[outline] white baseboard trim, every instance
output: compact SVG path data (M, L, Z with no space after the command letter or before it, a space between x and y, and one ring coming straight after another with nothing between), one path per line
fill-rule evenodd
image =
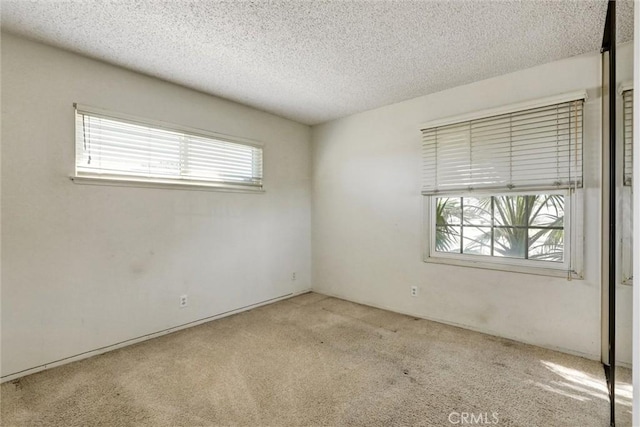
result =
M262 306L270 304L310 292L312 290L308 289L303 291L293 292L235 309L213 315L163 330L154 332L95 349L89 350L85 352L23 370L0 377L0 383L10 381L45 370L98 355L124 347L152 339L178 331L196 326L256 308Z
M341 299L359 304L410 316L456 327L506 339L551 350L573 355L592 360L600 361L600 355L593 353L585 353L558 346L544 345L534 342L526 341L519 337L505 335L489 329L478 328L472 325L468 325L454 322L430 316L426 316L422 314L418 314L388 306L364 301L355 298L351 298L336 294L311 289L312 292L335 298ZM624 362L616 362L621 366L626 367Z

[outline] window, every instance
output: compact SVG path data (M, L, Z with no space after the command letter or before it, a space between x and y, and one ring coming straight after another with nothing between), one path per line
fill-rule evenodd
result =
M165 124L107 113L92 109L76 106L76 164L74 180L106 180L110 182L146 183L155 185L184 186L244 190L262 190L262 147L258 144Z
M624 163L623 169L624 173L623 181L625 186L632 186L633 168L633 89L623 91L623 117Z
M448 256L453 254L472 255L480 255L497 259L536 261L541 265L552 262L559 268L566 268L565 228L566 218L565 213L566 197L564 193L551 193L544 193L460 196L434 196L433 213L435 230L431 230L434 235L432 253Z
M582 111L585 94L580 93L537 102L524 107L520 105L498 112L482 113L465 120L451 119L422 127L423 167L422 193L426 200L427 238L425 261L447 263L579 277L579 230L575 223L580 223L581 213L578 209L582 183Z
M628 89L623 91L622 95L623 99L623 166L623 184L622 188L619 187L621 202L621 227L620 234L621 248L620 252L621 260L621 275L622 283L631 284L633 280L633 197L632 189L633 173L633 104L633 89Z

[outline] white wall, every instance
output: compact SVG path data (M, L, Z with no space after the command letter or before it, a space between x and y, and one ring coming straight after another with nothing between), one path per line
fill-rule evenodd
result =
M549 64L399 103L313 127L313 153L309 152L309 128L266 113L3 33L2 38L2 149L1 180L2 350L1 375L6 379L15 373L199 319L310 288L310 224L313 228L313 290L598 359L600 355L599 215L600 143L600 59L596 53ZM522 274L422 263L422 199L420 195L420 122L586 88L590 97L585 107L585 170L586 174L585 245L586 280L567 280ZM262 141L265 145L265 194L252 194L74 185L68 178L73 169L74 140L73 102ZM630 362L631 286L618 288L618 355L623 363ZM632 79L631 45L618 48L620 81ZM313 158L313 216L310 220L310 153ZM178 295L189 294L189 308L178 309ZM419 286L419 297L409 297L409 286ZM298 280L290 281L293 270Z
M310 289L310 128L266 113L7 34L2 34L2 338L2 377L14 373L279 296ZM81 185L73 184L68 177L74 169L74 102L124 113L261 141L265 144L265 194L253 194ZM189 306L180 310L178 303L180 294L189 294ZM290 280L293 271L297 272L297 281Z
M323 124L312 129L313 162L312 219L313 284L314 290L354 301L441 321L546 347L558 349L596 359L600 359L600 176L601 140L600 55L594 53L548 64L410 100ZM587 88L589 97L584 109L585 137L585 280L574 280L426 263L422 262L422 198L420 194L421 162L419 124L432 120L563 93ZM623 362L630 362L630 347L623 342L630 342L630 309L622 307L619 318L621 350L619 356ZM624 45L618 50L620 79L630 79L632 63L631 45ZM411 298L410 286L419 286L419 296Z
M636 226L634 230L634 245L635 261L633 267L636 280L632 295L633 319L632 372L633 401L632 406L632 425L640 427L640 286L638 282L640 278L640 226ZM636 7L634 11L634 70L633 75L634 87L640 88L640 8ZM634 188L640 188L640 132L635 132L633 144ZM634 224L640 224L640 193L636 190L634 194ZM640 129L640 114L636 113L634 119L634 129ZM640 111L640 97L634 96L634 111Z

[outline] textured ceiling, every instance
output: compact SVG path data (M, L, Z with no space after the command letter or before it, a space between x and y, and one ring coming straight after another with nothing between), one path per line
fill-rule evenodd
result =
M119 1L1 0L2 28L11 32L248 105L308 124L314 124L467 83L599 49L606 12L606 0L546 1L536 0L514 1L226 1ZM618 1L618 42L632 39L633 14L631 1Z

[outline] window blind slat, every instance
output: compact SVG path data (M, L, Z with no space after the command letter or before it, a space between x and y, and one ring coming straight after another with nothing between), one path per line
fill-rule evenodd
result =
M631 186L633 179L633 90L628 90L623 93L623 137L624 141L623 174L624 186Z
M451 191L500 187L509 188L582 186L582 121L583 99L573 101L437 127L422 130L423 181L422 194L431 194L444 190Z
M103 176L127 176L139 178L202 182L247 185L262 187L262 148L257 146L208 137L109 118L102 115L95 116L90 113L76 110L76 174Z

